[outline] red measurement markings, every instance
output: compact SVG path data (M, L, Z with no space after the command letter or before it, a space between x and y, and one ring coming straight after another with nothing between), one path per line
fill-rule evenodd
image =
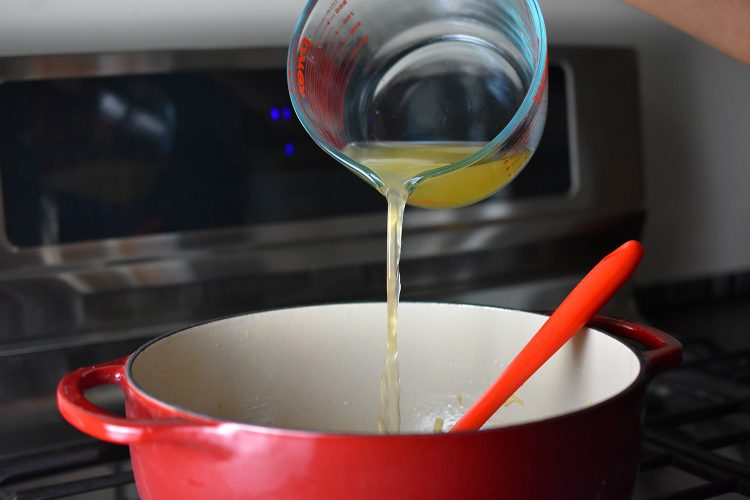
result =
M287 68L287 73L288 73L287 77L287 81L289 85L290 94L294 94L293 84L294 80L293 78L293 74L292 65L288 63Z
M309 53L308 58L307 85L307 95L311 94L315 95L315 91L317 76L319 69L318 65L315 63L319 60L320 54L320 38L325 31L326 20L324 17L316 28L311 40L312 48ZM314 109L313 102L316 100L308 98L308 103L312 109ZM311 115L310 119L311 123L315 124L315 119ZM335 5L338 1L334 1L331 5Z
M355 44L349 41L352 34L361 27L361 23L356 21L355 12L342 8L348 4L345 0L341 2L333 2L329 9L330 15L320 23L312 39L312 48L308 50L303 76L304 86L304 95L300 92L300 97L305 97L313 116L308 117L320 136L337 147L342 147L347 143L344 129L343 110L346 87L352 71L357 62L355 56L361 46L368 40L367 36ZM336 22L342 15L344 20ZM346 34L343 39L339 36ZM334 28L338 23L338 29Z
M520 155L516 155L506 160L505 159L504 164L508 164L507 165L504 171L509 172L508 175L510 177L515 173L518 168L517 165L524 160ZM510 164L507 163L510 162Z
M303 38L300 44L299 55L297 61L297 80L299 92L302 98L307 99L305 88L305 67L308 57L307 53L310 50L311 44L307 38Z
M336 50L336 36L331 25L336 22L336 13L333 13L328 22L329 27L321 44L321 65L320 76L317 81L316 110L319 120L319 125L322 131L322 135L330 142L337 145L339 141L336 134L335 117L331 115L330 100L330 75L336 68L336 58L332 51Z
M531 26L530 15L526 5L519 0L517 0L517 3L521 12L520 11L519 16L522 20L526 27L528 32L531 33Z
M343 146L345 142L345 138L342 111L339 106L339 100L338 95L345 89L346 81L342 82L340 76L342 73L341 65L344 59L346 52L345 48L348 36L342 40L336 41L339 33L338 30L331 41L329 48L329 67L327 72L328 78L326 92L326 125L331 131L335 132L336 137L333 142L339 147Z
M340 68L346 53L344 49L348 37L340 41L335 41L337 35L335 35L329 46L328 57L329 63L326 73L328 78L325 99L325 108L327 112L325 116L326 121L325 126L336 135L331 141L339 147L345 145L345 137L342 110L339 105L339 95L345 90L346 80L342 81L341 75L345 73Z
M334 0L330 5L326 12L326 16L330 14L332 12L337 13L347 4L347 0L345 0L341 3L340 4L338 0Z
M524 13L525 15L525 19L529 19L530 18L528 10L526 4L520 0L517 0L517 4L519 8L522 12L521 17L524 18ZM527 25L528 27L528 22Z
M315 100L311 105L315 111L316 115L316 124L321 134L329 143L338 144L337 136L331 134L336 131L332 124L335 119L330 114L330 106L329 102L330 96L330 82L329 77L331 72L335 71L335 58L331 56L331 51L335 44L333 40L336 36L334 35L332 40L328 41L334 29L330 27L336 16L334 12L329 20L321 36L322 39L319 46L320 56L320 68L316 81L316 87Z
M533 60L532 67L536 66L538 58L538 52L534 52L531 36L532 31L529 25L523 16L519 15L526 29L521 29L520 33L522 38L524 42L524 48L526 48L527 57L529 57Z
M546 96L548 73L548 57L549 56L545 55L544 71L539 85L534 96L534 100L541 105L542 99L546 100Z
M534 31L532 28L532 24L527 6L523 4L520 0L516 1L521 12L518 15L525 29L521 29L521 35L525 42L525 46L528 50L533 61L532 67L535 67L538 61L538 52L535 53L532 48L532 34ZM537 46L538 44L538 37L537 39Z
M331 74L330 110L330 114L334 121L333 125L341 132L339 148L343 146L347 143L344 131L343 108L344 108L345 92L351 72L353 56L357 51L352 52L347 59L348 48L344 50L350 35L347 35L341 44L333 60L336 65L336 71ZM349 20L355 13L351 12L346 16ZM346 64L343 63L346 59Z
M334 12L337 14L343 10L343 9L347 4L347 0L344 0L341 4L334 9Z
M346 52L342 53L341 61L338 67L339 70L335 77L333 97L333 109L335 116L341 120L340 125L342 131L344 126L343 119L343 111L346 88L354 65L352 63L359 48L358 45L347 58ZM342 68L341 66L344 62L346 59L346 63Z
M313 51L309 49L315 39L318 32L324 21L322 19L313 36L313 42L305 38L302 39L299 50L297 54L297 74L298 88L302 97L306 99L306 95L304 81L304 63L307 62L309 67L309 60L313 58ZM292 77L291 68L289 68L290 73L288 76L288 81L292 82ZM302 70L302 77L298 74Z
M538 101L541 110L537 113L529 127L534 141L538 143L542 133L542 128L546 119L547 112L548 86L546 79L540 89L540 97Z
M507 159L502 163L506 166L505 170L510 178L515 170L512 170L521 159L519 153L525 151L530 153L535 149L539 142L542 131L542 127L546 118L547 84L546 80L537 93L539 100L535 99L536 114L528 125L527 129L518 136L515 141L500 157ZM514 126L514 130L523 125L525 120L518 123Z
M315 100L312 96L314 95L314 88L316 81L316 75L319 69L316 64L318 58L318 46L317 42L321 33L321 27L325 24L325 20L322 20L317 27L310 40L303 38L298 49L298 59L299 59L305 45L310 44L306 54L304 81L304 91L300 88L298 82L298 95L302 98L306 99L308 103L308 109L314 109L313 104ZM308 119L315 128L320 129L316 126L316 120L314 116L310 116L308 112L304 112Z

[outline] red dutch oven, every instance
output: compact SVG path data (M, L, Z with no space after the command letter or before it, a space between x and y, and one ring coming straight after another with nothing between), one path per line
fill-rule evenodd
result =
M541 314L487 307L426 303L401 303L399 312L402 435L378 436L379 388L385 349L385 308L383 304L345 304L276 310L233 317L198 325L157 338L126 358L75 371L64 378L58 388L58 405L65 418L79 429L102 440L130 445L136 483L141 499L415 499L420 498L629 499L636 477L642 431L644 393L650 377L681 361L681 346L676 340L651 327L599 316L554 355L479 432L433 433L436 419L441 418L448 429L490 384L547 318ZM117 384L126 396L126 419L108 413L85 400L84 391L101 384ZM630 339L646 346L644 352L632 349L617 338Z

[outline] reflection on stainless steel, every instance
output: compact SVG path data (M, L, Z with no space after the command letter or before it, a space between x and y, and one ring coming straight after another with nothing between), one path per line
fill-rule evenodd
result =
M298 241L258 243L247 242L224 245L209 245L204 249L170 249L159 256L102 258L86 265L81 262L21 268L0 272L0 308L5 309L0 325L4 344L20 341L29 336L84 334L93 328L114 328L125 323L131 325L161 323L183 315L187 322L249 309L326 301L378 299L381 288L385 236L381 230L354 236L341 235L337 238L312 237ZM428 298L434 293L518 282L550 273L581 272L597 257L627 238L637 237L642 219L637 211L599 211L594 213L560 212L530 219L520 217L475 224L458 222L437 228L412 226L405 232L402 270L403 298Z
M283 67L286 61L287 47L274 47L228 50L207 50L168 52L155 52L59 55L47 56L21 56L0 58L0 82L86 76L109 76L127 74L140 74L198 70L244 68L257 69Z

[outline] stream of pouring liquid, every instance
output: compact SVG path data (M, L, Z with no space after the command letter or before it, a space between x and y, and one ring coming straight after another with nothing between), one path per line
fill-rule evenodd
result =
M397 341L397 313L400 289L399 266L404 209L408 198L410 204L425 207L452 207L464 205L485 198L505 185L528 160L529 153L520 153L423 181L410 196L404 185L416 176L433 169L460 161L481 148L484 144L470 143L382 143L349 144L342 152L350 158L370 168L383 182L383 192L388 203L387 310L387 337L385 365L381 381L381 408L377 426L381 434L398 434L400 430L400 386Z
M400 382L398 361L397 336L397 314L400 289L399 262L400 258L403 215L408 195L403 185L394 185L386 189L386 197L388 204L388 228L387 283L387 332L386 355L383 374L381 378L381 408L378 420L378 426L380 434L398 434L400 430Z

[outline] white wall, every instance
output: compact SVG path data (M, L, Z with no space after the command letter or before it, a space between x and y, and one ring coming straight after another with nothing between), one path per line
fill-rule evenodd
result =
M168 49L188 49L254 46L279 46L288 44L295 24L305 4L304 0L14 0L0 3L0 55L16 55Z
M547 26L549 42L555 44L613 45L635 47L639 55L644 158L649 215L643 240L646 254L637 275L639 283L644 284L739 271L750 270L750 68L671 27L631 7L613 0L539 0Z
M647 253L636 277L643 284L738 271L750 270L750 69L667 25L615 0L539 0L546 20L550 44L610 45L635 47L639 53L644 151L649 217L643 239ZM5 55L264 45L286 45L305 0L268 1L250 0L131 0L116 2L97 0L20 0L2 3L0 19L0 56Z

